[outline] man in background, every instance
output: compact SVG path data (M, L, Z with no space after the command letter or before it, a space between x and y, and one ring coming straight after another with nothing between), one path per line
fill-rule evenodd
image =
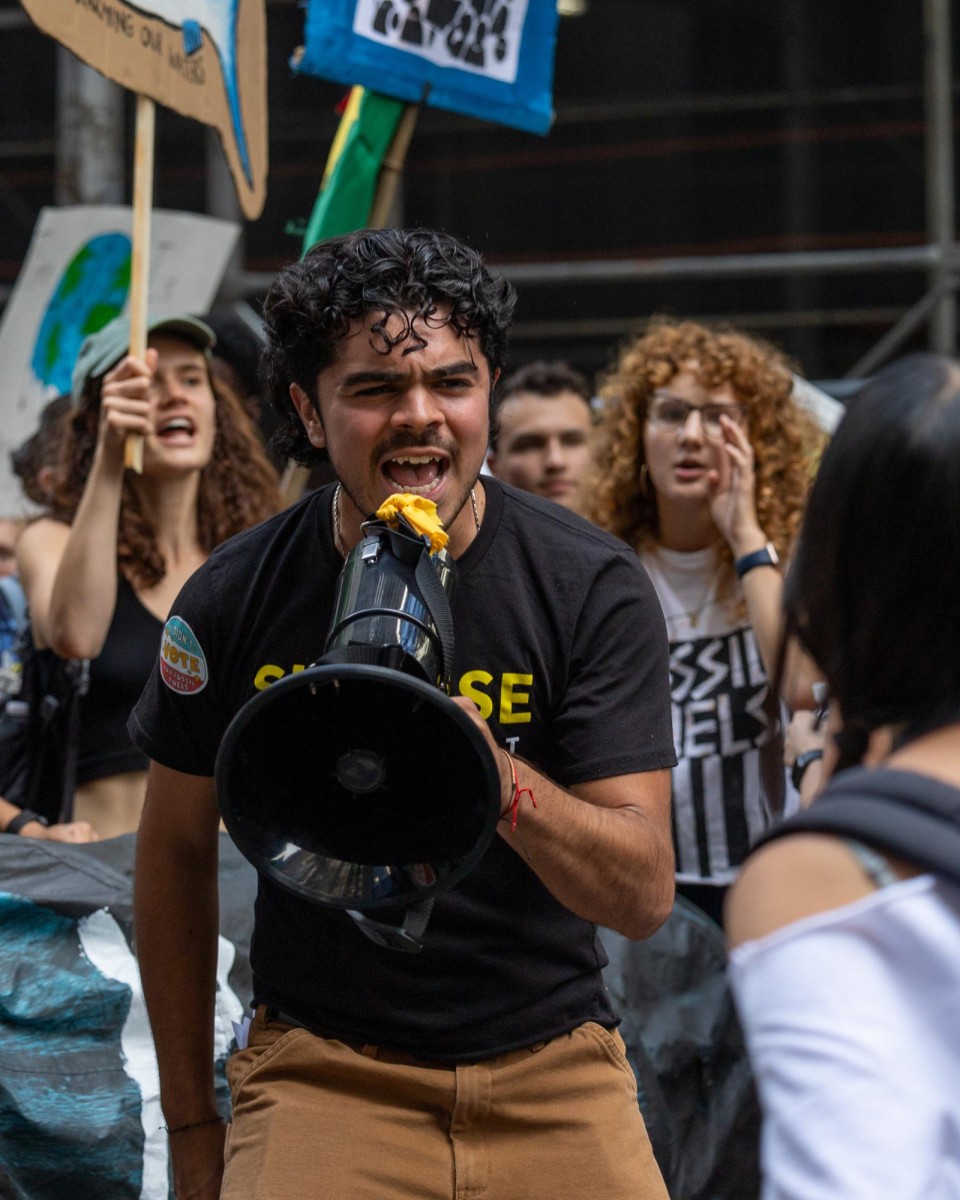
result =
M507 377L500 390L499 420L493 430L487 464L492 474L503 481L571 508L576 508L580 489L590 458L591 388L583 376L563 362L533 362Z

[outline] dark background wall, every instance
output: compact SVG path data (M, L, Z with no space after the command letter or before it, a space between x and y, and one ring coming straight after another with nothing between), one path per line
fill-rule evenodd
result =
M814 0L590 0L585 15L561 20L556 69L556 125L546 139L431 110L422 114L402 184L401 211L406 223L436 225L460 234L501 264L904 246L925 243L922 5L905 0L867 6ZM886 271L860 275L522 285L513 355L516 364L539 355L566 356L586 371L600 370L625 332L651 311L724 318L765 334L793 354L812 378L840 377L926 288L923 272ZM337 120L333 110L344 88L292 75L286 61L302 37L302 12L294 3L268 3L271 167L266 211L245 229L245 267L267 273L298 253L298 239L286 227L309 214ZM55 46L32 25L0 25L3 70L0 74L0 284L14 282L37 212L55 199ZM159 207L206 211L205 131L170 112L159 113L156 202ZM0 17L20 11L8 2Z

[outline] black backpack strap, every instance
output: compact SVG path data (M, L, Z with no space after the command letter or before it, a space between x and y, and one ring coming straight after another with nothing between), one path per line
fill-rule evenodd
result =
M63 789L61 795L59 818L60 823L73 821L75 791L79 753L80 727L80 701L89 689L90 660L76 660L67 664L63 674L70 684L69 694L66 700L68 708L66 723L66 740L64 751Z
M55 823L70 822L73 818L80 735L80 701L89 689L90 660L61 660L51 653L33 650L30 664L36 684L43 683L29 702L36 711L29 717L34 726L25 751L36 760L30 763L24 806L41 812ZM42 761L51 755L59 762L60 772L53 772L51 761ZM47 654L47 662L41 667L39 654ZM54 797L51 793L57 789L60 795Z
M884 852L907 860L960 886L960 790L938 780L911 772L883 768L877 769L857 768L840 773L809 808L785 821L768 832L758 845L795 833L817 832L855 839Z

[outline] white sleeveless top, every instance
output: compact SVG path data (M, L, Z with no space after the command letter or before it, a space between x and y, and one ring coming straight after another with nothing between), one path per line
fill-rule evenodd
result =
M888 886L853 904L800 920L763 938L738 947L731 955L730 978L758 1082L764 1120L761 1149L765 1200L960 1200L960 891L926 874Z

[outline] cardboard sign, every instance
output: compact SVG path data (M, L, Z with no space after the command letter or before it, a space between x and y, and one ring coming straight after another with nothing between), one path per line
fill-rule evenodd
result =
M298 71L349 84L359 84L381 93L414 102L421 101L427 88L427 104L542 134L549 130L553 117L551 94L558 13L555 0L308 0L304 51L293 64Z
M23 266L0 323L0 359L4 364L4 387L0 407L0 517L15 517L26 511L18 480L11 471L9 453L35 431L43 405L57 395L69 391L73 365L84 338L127 308L130 277L132 216L129 207L79 206L42 210ZM157 210L153 213L149 305L150 314L202 313L211 307L240 230L235 223L198 215Z
M261 213L266 196L267 153L266 53L264 0L145 0L136 8L119 0L23 0L23 6L37 26L109 79L218 130L244 215L253 220Z

